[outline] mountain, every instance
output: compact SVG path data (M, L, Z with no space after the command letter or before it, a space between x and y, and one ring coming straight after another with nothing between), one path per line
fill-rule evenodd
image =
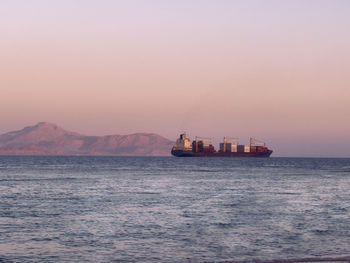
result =
M67 131L54 124L45 122L41 122L33 126L26 127L22 130L14 131L0 135L0 154L5 155L60 155L121 155L146 156L169 155L173 142L159 135L151 133L138 133L127 135L90 136L83 135L78 133Z

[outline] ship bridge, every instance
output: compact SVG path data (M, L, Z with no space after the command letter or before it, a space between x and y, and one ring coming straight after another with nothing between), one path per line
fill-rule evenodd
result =
M187 136L186 138L186 133L180 134L180 137L177 139L175 147L176 150L191 151L192 151L192 148L191 141Z

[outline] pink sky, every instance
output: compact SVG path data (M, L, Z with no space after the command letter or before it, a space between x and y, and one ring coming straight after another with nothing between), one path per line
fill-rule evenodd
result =
M240 137L242 143L247 143L250 136L265 140L275 151L275 156L341 156L350 157L350 31L350 1L268 1L189 1L0 1L0 84L1 98L0 109L0 134L42 121L52 122L66 129L92 135L121 134L140 132L154 132L174 140L182 130L186 130L192 137L196 135L212 137L219 141L223 136Z

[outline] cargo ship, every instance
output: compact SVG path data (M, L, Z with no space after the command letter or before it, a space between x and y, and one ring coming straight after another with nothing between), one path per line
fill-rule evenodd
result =
M186 137L186 133L182 133L177 140L171 151L171 155L178 157L228 157L232 158L239 157L244 157L265 158L270 156L273 151L267 148L264 142L261 142L253 138L250 138L250 145L242 145L238 144L238 139L234 138L232 139L225 137L222 143L220 143L220 148L217 152L212 144L211 145L210 139L197 137L191 142L190 138Z

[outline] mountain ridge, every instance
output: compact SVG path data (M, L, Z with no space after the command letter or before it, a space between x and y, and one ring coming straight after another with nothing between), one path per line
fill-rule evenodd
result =
M136 133L124 135L114 135L96 136L86 135L66 130L50 122L40 122L35 125L25 127L21 130L11 131L0 135L0 155L113 155L118 156L122 155L131 156L158 156L170 155L170 150L174 142L154 133Z

